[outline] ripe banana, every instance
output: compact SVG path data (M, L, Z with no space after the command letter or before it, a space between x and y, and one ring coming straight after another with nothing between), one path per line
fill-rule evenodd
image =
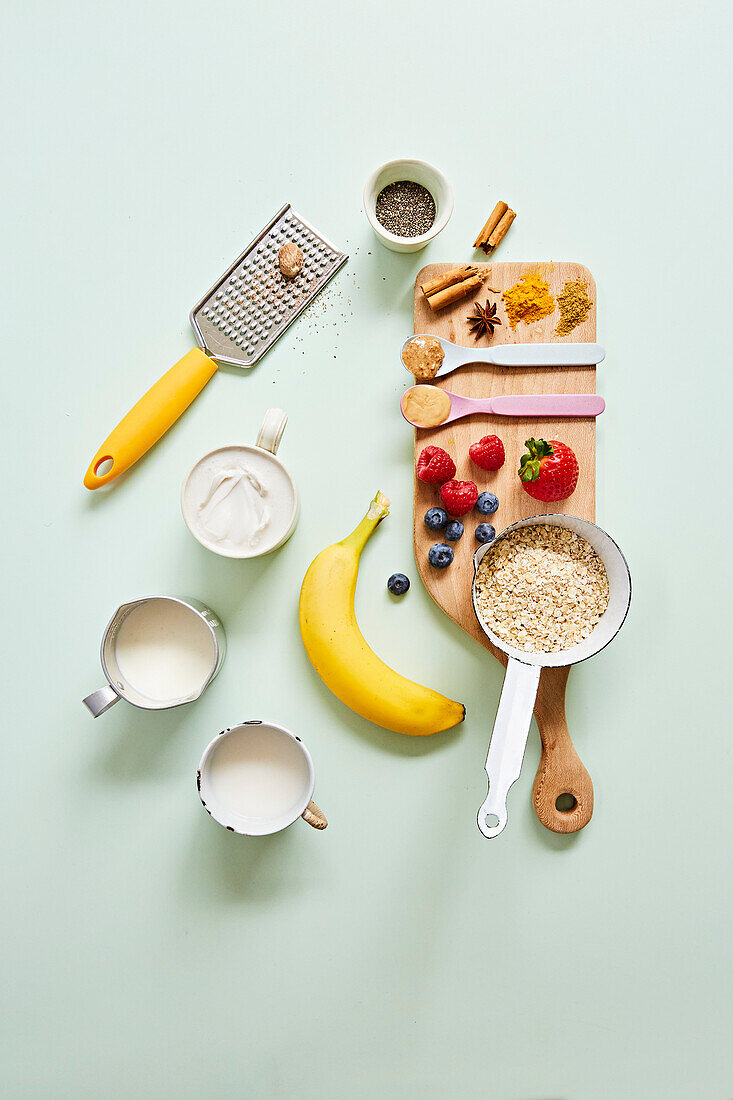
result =
M354 600L361 553L367 541L381 520L389 514L389 500L379 491L364 518L352 533L340 542L325 548L312 562L303 581L299 606L300 628L305 648L316 671L324 682L339 699L364 718L393 731L413 735L428 735L448 729L463 721L466 712L463 705L400 675L378 658L365 641L355 617Z

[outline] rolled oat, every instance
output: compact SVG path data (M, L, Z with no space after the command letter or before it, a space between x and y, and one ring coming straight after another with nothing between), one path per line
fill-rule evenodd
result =
M548 653L570 648L589 636L608 606L609 588L605 567L593 548L585 539L568 529L547 524L539 524L517 530L501 537L481 561L476 580L476 603L486 625L503 641L520 650Z

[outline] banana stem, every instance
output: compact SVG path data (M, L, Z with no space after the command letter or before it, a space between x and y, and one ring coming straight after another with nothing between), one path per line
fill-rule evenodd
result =
M365 516L353 531L346 538L342 540L341 545L349 545L354 547L360 554L367 541L378 525L389 513L390 501L384 494L378 491L373 499Z

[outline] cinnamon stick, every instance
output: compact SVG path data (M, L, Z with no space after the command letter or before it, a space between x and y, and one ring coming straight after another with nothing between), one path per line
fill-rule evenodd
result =
M496 227L493 231L488 240L485 250L488 253L494 250L503 239L517 214L512 209L507 209Z
M500 201L496 205L489 218L481 230L474 243L474 248L481 248L485 250L490 237L498 225L508 209L508 205Z
M463 265L449 270L421 285L421 289L427 299L436 293L464 280L473 274L476 270L470 265Z
M484 281L484 276L479 274L473 274L467 278L433 294L425 297L432 311L441 309L461 299L481 287Z

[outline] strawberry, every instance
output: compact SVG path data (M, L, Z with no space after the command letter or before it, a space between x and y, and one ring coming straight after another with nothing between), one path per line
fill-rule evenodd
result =
M557 440L550 441L530 439L524 443L529 452L522 456L518 473L524 490L535 499L547 502L564 500L572 494L576 487L579 474L579 468L576 456L569 446Z
M421 452L417 461L417 477L425 483L439 485L452 479L456 472L456 465L445 450L436 446L427 446Z
M461 481L451 480L442 485L440 492L441 498L446 509L452 516L460 517L471 511L475 506L478 495L477 485L470 481Z
M469 450L469 455L472 461L483 470L492 471L498 470L503 466L505 459L505 450L502 442L497 435L489 435L470 445Z

